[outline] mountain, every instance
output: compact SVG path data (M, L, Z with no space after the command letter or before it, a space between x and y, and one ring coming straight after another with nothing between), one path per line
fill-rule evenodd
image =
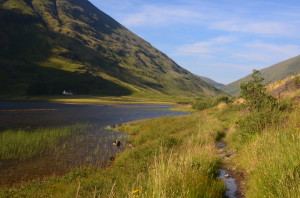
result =
M267 84L286 78L286 77L300 73L300 55L281 62L261 70L260 71L264 80L265 78L264 83ZM227 85L221 88L221 90L233 96L238 96L240 92L240 85L242 82L250 80L250 75L249 75L245 77Z
M224 86L226 86L224 84L217 82L207 77L199 76L202 80L209 84L214 86L215 87L219 89Z
M61 94L63 90L70 90L78 94L117 95L129 95L135 93L160 94L182 96L195 96L208 95L212 96L218 94L219 90L205 82L200 78L179 66L165 54L161 52L91 4L88 0L2 0L0 9L0 76L1 80L0 89L0 94L24 95L29 94L33 95L46 94Z

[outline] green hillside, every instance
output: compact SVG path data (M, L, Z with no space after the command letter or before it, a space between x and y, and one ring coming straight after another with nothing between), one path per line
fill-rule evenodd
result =
M261 70L260 71L264 79L265 79L264 83L267 84L286 78L286 77L300 73L300 55L295 57L276 64L274 65ZM250 75L249 75L245 77L227 85L221 88L221 90L233 96L235 96L239 95L240 90L239 89L242 82L250 80Z
M215 87L219 89L224 86L224 84L217 82L207 77L199 76L202 80L209 84L214 86Z
M180 67L166 55L155 48L150 44L133 33L94 6L87 0L2 0L0 14L0 76L1 80L0 89L0 95L47 95L60 94L64 89L73 91L78 94L109 95L130 95L134 93L157 94L167 95L186 96L216 95L219 91L188 71Z

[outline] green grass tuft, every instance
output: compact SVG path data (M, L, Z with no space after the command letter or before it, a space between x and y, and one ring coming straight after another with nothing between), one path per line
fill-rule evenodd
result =
M15 130L7 130L0 133L0 159L26 159L41 153L47 150L56 146L65 139L69 137L79 133L88 127L85 125L81 125L77 125L64 127L54 128L49 128L43 129L43 128L31 130L21 130L23 129Z

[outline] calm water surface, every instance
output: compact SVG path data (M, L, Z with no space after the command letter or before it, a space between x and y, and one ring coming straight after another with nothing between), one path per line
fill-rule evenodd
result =
M106 126L120 124L136 120L165 116L174 116L187 114L187 112L168 111L171 105L128 104L68 104L37 102L0 102L0 132L9 129L26 128L27 129L43 127L53 127L71 125L77 123L86 123L92 126L81 134L70 138L55 149L27 160L0 160L0 185L9 185L38 178L47 177L53 175L60 175L64 174L73 168L91 165L103 165L110 157L114 156L124 148L126 143L126 134L103 129ZM119 138L123 143L120 149L112 146L112 142Z

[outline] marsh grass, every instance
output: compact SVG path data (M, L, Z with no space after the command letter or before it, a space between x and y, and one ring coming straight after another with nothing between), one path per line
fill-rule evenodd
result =
M0 133L0 159L26 159L41 153L48 149L56 147L60 142L69 137L79 133L86 129L89 125L79 124L75 124L77 125L63 127L53 128L42 128L30 130L25 130L21 129L17 130L7 130Z
M220 164L215 145L217 135L223 128L217 119L215 119L206 112L202 112L176 117L164 117L128 123L118 127L118 129L130 135L129 140L132 146L117 156L112 166L107 166L110 168L85 168L75 169L63 177L48 178L47 180L31 182L25 185L19 186L12 188L2 188L0 191L0 196L13 197L21 196L26 197L77 197L115 197L159 197L163 198L172 197L222 197L225 187L222 181L216 178L219 172Z
M193 110L191 105L177 105L171 108L170 109L170 110L175 111L184 111L191 112L195 110Z

